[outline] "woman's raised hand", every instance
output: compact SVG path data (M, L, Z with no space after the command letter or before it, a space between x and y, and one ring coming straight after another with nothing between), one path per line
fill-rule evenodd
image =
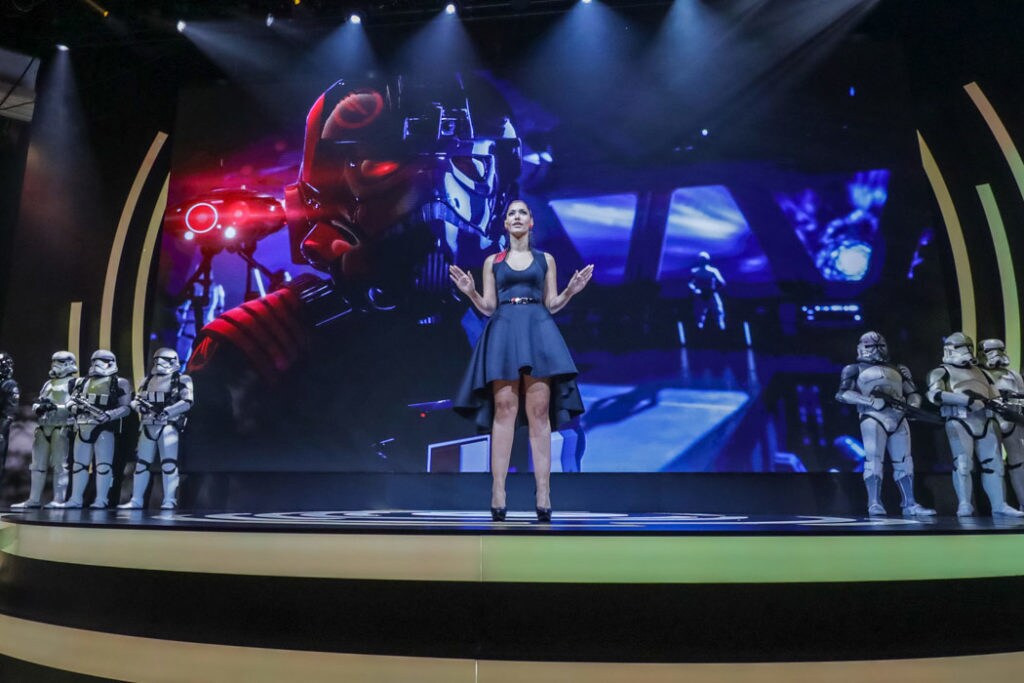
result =
M574 272L567 286L567 291L572 295L579 294L589 282L593 273L594 265L590 264L580 270Z
M449 275L451 280L463 295L469 296L476 291L474 279L471 273L464 271L454 264L449 266Z

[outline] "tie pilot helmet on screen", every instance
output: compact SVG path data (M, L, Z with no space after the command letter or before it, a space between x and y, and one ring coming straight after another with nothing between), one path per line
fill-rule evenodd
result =
M359 81L340 80L318 97L307 117L302 163L297 182L287 187L285 201L293 261L307 263L346 282L378 282L406 278L426 256L440 247L453 262L462 235L478 241L481 249L501 237L501 208L512 194L522 166L521 142L506 110L494 97L470 97L460 74L428 80L406 78L370 78Z

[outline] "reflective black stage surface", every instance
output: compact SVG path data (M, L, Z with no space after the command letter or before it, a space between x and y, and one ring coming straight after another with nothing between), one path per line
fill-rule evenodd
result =
M552 523L539 523L532 512L510 511L505 522L492 522L487 511L373 510L344 510L255 512L193 511L57 510L42 509L25 511L9 510L0 512L0 519L9 522L30 524L195 530L241 530L294 532L311 531L473 534L606 534L677 535L722 534L759 535L932 534L1024 533L1024 519L982 516L963 518L944 516L935 517L717 514L696 512L660 513L626 513L555 511Z

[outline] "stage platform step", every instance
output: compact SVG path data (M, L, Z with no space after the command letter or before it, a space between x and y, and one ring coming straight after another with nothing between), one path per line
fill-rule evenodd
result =
M759 671L759 680L847 680L871 670L866 664L840 660L897 660L889 670L907 680L934 680L914 674L972 659L978 671L1000 672L1022 663L1024 649L1024 634L1013 628L992 629L991 624L1013 624L1024 608L1024 523L1013 520L721 515L705 513L558 513L551 524L539 524L531 514L514 512L506 522L491 523L485 511L155 512L44 511L2 514L0 533L0 656L0 672L31 666L121 680L270 680L286 668L311 673L301 680L432 681L598 681L741 680ZM49 655L37 643L54 644Z

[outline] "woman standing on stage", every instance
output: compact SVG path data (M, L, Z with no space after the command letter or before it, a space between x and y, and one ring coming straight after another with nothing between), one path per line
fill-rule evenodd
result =
M523 423L519 408L524 402L536 483L536 510L539 521L551 520L550 483L550 430L584 412L575 378L578 372L551 314L559 311L588 284L593 272L593 264L575 272L563 292L557 292L555 261L551 255L531 248L529 236L535 221L525 201L515 200L509 206L504 220L510 246L501 253L487 257L483 266L483 294L478 294L472 275L452 264L449 278L483 315L491 316L474 350L467 372L454 402L455 411L476 421L479 430L491 432L492 520L503 521L506 515L505 485L516 422Z

